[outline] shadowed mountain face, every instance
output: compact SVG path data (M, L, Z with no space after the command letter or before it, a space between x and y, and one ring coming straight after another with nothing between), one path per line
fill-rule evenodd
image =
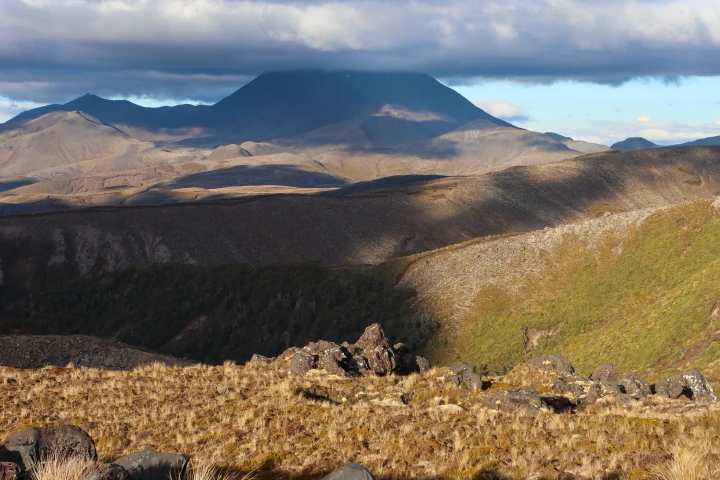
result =
M233 138L237 140L264 140L301 134L331 124L372 116L387 106L392 110L378 116L398 116L391 108L400 108L404 120L419 123L422 134L437 135L450 130L456 126L474 120L486 120L489 125L508 127L512 125L487 114L453 90L427 75L410 73L387 73L336 71L289 71L263 74L234 93L211 106L182 105L173 107L145 108L123 100L108 100L89 94L62 105L52 105L24 112L11 120L8 124L18 124L54 111L82 111L106 123L154 129L203 128L209 137Z

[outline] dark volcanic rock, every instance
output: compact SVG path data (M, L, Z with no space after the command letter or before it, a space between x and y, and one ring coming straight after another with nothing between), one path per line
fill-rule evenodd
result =
M322 478L322 480L374 480L374 478L370 471L363 466L358 464L346 464Z
M542 370L558 374L571 375L575 374L575 370L571 363L564 357L559 355L547 355L530 359L527 363L528 366Z
M427 359L409 352L403 344L397 344L392 348L380 324L373 324L367 327L355 344L344 342L340 345L333 342L322 340L310 343L302 348L290 348L278 357L277 361L287 363L290 371L295 374L302 375L313 369L322 369L332 374L343 376L371 375L406 374L425 371L429 369L430 365Z
M120 465L113 463L108 464L103 464L99 465L97 471L86 480L131 480L129 473Z
M73 456L96 460L97 456L95 445L91 437L84 431L76 426L68 425L40 428L30 428L16 432L7 437L4 443L5 450L16 454L21 462L24 469L29 470L39 460L53 454L69 457Z
M188 463L188 457L184 455L172 453L163 453L147 448L143 450L117 459L114 463L120 466L126 470L132 480L166 480L169 478L181 478L185 471Z
M314 368L315 368L316 364L316 357L313 355L305 351L296 351L290 359L290 363L289 368L292 373L298 375L303 375Z
M637 399L641 399L646 397L652 393L650 384L643 380L635 372L621 376L616 382L619 388L620 392L626 394L632 398Z
M460 362L456 362L447 367L455 374L455 381L461 386L472 389L483 389L483 384L482 377L476 373L473 367L465 363Z
M485 407L506 412L520 412L530 416L536 416L542 411L549 411L548 407L537 392L531 390L521 389L515 390L499 390L491 391L484 395L482 402Z
M657 384L655 388L657 394L663 396L670 398L677 398L684 396L690 399L698 401L717 401L717 398L712 387L707 381L702 373L697 369L693 369L684 373L669 378L664 381Z
M590 379L597 382L613 382L617 380L618 375L615 368L612 364L602 364L595 369L591 375Z

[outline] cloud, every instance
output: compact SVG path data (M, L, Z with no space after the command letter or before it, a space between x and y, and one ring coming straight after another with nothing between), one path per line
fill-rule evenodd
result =
M649 116L645 115L642 115L637 118L637 122L642 124L646 124L651 122L652 120Z
M594 121L574 126L561 133L577 138L609 145L629 137L642 137L661 145L672 145L720 135L720 128L718 122L702 122L692 123L673 121L656 121L648 118L648 122L630 121Z
M10 118L26 110L42 106L42 104L24 101L16 101L0 95L0 120Z
M529 121L530 117L517 105L508 102L487 100L474 102L477 106L494 116L510 122L521 123Z
M712 0L608 0L600 3L583 0L489 0L469 2L462 0L293 0L1 0L0 9L0 95L41 102L64 100L87 91L110 95L128 95L209 100L228 93L261 71L294 68L347 68L423 71L453 81L493 77L539 82L572 79L615 84L635 77L654 76L672 79L680 76L720 74L720 4Z

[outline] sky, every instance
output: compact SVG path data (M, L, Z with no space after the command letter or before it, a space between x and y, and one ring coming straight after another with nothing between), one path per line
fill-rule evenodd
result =
M111 98L128 98L145 105L215 102L264 71L303 68L417 71L432 74L489 112L532 130L549 131L608 144L629 136L643 136L663 144L675 143L720 133L720 0L240 0L0 0L0 121L33 106L67 101L88 92Z

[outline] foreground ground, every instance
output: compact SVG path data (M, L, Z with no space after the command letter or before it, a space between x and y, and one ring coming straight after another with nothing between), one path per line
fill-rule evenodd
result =
M109 459L144 446L187 453L201 460L222 464L241 473L255 471L260 478L315 477L349 461L364 463L380 478L653 478L653 472L669 472L684 465L713 465L720 459L720 405L654 398L624 406L608 399L577 413L541 413L535 417L489 410L480 404L486 392L460 387L448 380L448 370L434 369L420 375L347 379L313 371L303 377L292 376L275 366L253 361L247 365L172 367L154 365L124 372L76 368L49 368L32 370L0 369L0 430L3 434L26 426L71 423L86 429L96 441L101 458ZM714 478L701 476L668 478Z

